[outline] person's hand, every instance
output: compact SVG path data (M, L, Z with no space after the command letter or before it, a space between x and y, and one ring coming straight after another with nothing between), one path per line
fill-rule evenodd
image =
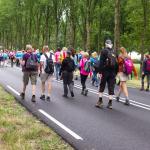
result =
M138 80L138 76L136 76L135 79Z
M102 74L98 74L98 76L101 80L102 77Z

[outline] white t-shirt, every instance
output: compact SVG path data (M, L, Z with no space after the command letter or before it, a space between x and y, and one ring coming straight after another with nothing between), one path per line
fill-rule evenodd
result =
M43 74L46 67L46 58L44 54L42 54L40 60L40 62L43 62L43 64L42 72ZM54 53L53 55L52 53L48 52L45 54L49 57L48 58L50 57L50 53L52 55L52 59L54 63L55 61Z

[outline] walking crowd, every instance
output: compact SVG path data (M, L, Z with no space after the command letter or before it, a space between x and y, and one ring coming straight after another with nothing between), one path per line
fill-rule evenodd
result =
M75 97L74 90L74 80L80 79L82 88L80 93L84 96L87 96L89 91L86 85L89 75L91 80L91 84L99 89L99 97L97 102L95 106L98 108L103 108L103 94L107 83L108 91L108 101L107 108L112 109L112 104L115 92L116 77L119 81L119 89L116 95L116 100L118 103L122 92L125 96L125 105L130 105L129 96L127 86L127 81L132 73L133 72L136 79L138 79L138 75L132 60L124 47L121 47L117 55L114 51L112 41L108 39L105 41L105 45L99 54L96 52L92 52L94 53L82 51L77 52L72 48L58 48L55 52L49 49L47 45L43 46L42 52L39 52L39 50L35 50L31 45L26 45L26 50L16 51L12 51L6 50L0 51L0 67L4 67L8 65L8 60L10 60L11 67L13 67L15 62L17 67L22 67L23 77L23 84L22 91L20 95L22 99L25 99L25 95L27 86L30 79L32 87L32 96L31 101L36 103L36 89L37 79L39 75L41 82L41 94L40 99L50 101L51 99L52 84L51 82L54 75L57 80L63 80L63 88L64 90L63 97L68 98L68 93L70 92L71 97ZM145 76L147 79L147 86L146 91L149 91L150 77L150 55L145 55L145 59L142 63L141 92L144 90L144 82Z

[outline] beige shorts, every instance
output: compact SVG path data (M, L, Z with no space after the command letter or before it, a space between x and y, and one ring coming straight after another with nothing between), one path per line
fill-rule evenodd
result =
M128 76L124 73L123 72L119 72L117 76L118 77L120 81L127 81L128 80Z
M50 74L45 73L41 73L40 76L41 82L51 81L52 75Z
M37 81L37 79L38 73L36 72L30 71L32 72L23 72L23 81L25 85L28 85L29 81L30 78L30 80L32 85L36 85Z

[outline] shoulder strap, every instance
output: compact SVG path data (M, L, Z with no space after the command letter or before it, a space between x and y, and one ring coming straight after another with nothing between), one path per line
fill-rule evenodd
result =
M48 58L52 59L52 55L54 54L50 53L50 57Z
M44 53L44 55L46 58L47 60L48 58L48 57L46 53Z

